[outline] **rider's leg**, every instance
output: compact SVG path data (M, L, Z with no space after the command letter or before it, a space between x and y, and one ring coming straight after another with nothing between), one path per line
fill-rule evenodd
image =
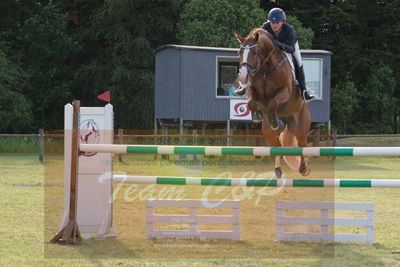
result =
M305 82L305 78L303 66L301 66L300 68L299 66L298 77L299 86L301 89L303 98L305 102L309 102L315 100L315 96L306 88Z
M299 82L299 88L300 86L302 96L305 102L309 102L313 100L315 100L315 96L306 88L304 70L301 58L300 50L299 47L298 42L296 42L295 47L295 51L293 55L295 59L295 63L297 66L296 74L298 82Z

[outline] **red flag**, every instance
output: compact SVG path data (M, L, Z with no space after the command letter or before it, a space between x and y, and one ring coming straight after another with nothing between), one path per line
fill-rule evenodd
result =
M110 95L110 91L107 91L99 95L98 96L97 98L99 99L107 102L110 103L110 97L111 99Z

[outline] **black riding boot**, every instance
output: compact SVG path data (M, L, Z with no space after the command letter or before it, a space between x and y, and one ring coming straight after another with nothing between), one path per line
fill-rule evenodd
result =
M245 86L241 85L235 90L234 95L237 96L242 96L246 93L246 89Z
M301 93L303 98L305 102L309 102L315 100L315 96L306 88L304 71L303 66L299 67L298 68L298 79L299 85L301 89Z

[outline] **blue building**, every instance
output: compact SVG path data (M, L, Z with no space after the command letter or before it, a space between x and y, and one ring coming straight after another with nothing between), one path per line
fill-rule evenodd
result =
M253 123L246 117L232 117L232 105L245 99L229 95L229 90L238 73L238 49L228 48L206 47L175 45L165 45L158 48L155 52L156 65L155 72L155 118L156 122L183 125L194 127L197 123L208 124L223 124L229 127L233 123ZM322 124L330 121L330 92L331 52L322 50L301 50L306 76L307 86L319 99L310 103L312 123Z

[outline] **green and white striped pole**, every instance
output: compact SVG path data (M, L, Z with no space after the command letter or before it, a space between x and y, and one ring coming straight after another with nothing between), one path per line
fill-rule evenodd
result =
M140 176L118 175L113 175L113 183L151 184L168 185L191 185L214 186L247 186L270 187L331 187L350 188L348 187L357 188L368 188L385 187L387 188L400 187L400 180L390 179L361 180L347 179L317 179L308 180L302 179L278 179L232 178L209 178L187 177L172 177L150 176Z
M265 156L350 156L354 157L375 156L389 156L400 157L400 147L306 147L302 148L296 147L232 147L210 146L163 146L129 145L95 144L80 144L80 151L85 152L112 153L122 154L127 153L137 153L141 154L145 153L170 155L175 154L189 154L212 155L242 155Z

